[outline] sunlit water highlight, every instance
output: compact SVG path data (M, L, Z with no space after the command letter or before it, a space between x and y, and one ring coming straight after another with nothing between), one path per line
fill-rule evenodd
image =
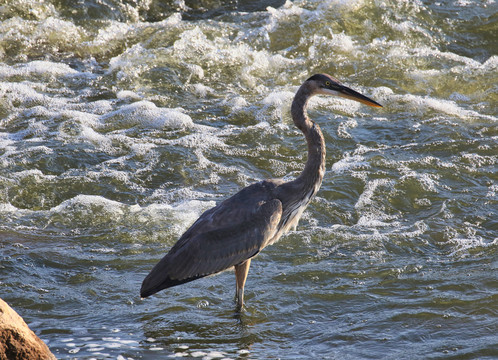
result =
M423 358L492 359L497 357L498 140L497 1L356 1L190 2L52 1L29 2L16 0L0 3L0 296L19 312L60 359L257 358L418 359ZM247 310L241 314L234 312L234 274L228 272L165 291L143 301L138 296L142 279L189 225L205 210L252 182L271 177L293 178L304 168L306 146L301 133L293 127L289 112L291 99L300 83L316 71L329 73L384 105L383 109L372 109L343 99L313 98L309 115L322 126L327 142L327 172L321 189L306 211L297 230L266 250L253 261L246 289Z

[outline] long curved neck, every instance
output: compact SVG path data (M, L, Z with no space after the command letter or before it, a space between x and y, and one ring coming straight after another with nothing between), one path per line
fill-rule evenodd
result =
M306 106L309 99L313 94L309 86L306 83L301 86L296 94L291 107L291 112L294 123L304 134L308 145L308 158L304 170L294 182L314 194L320 186L325 172L325 159L326 151L324 138L319 126L308 118L306 111Z

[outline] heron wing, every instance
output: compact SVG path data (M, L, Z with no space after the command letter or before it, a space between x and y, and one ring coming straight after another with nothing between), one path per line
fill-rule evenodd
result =
M282 213L282 205L280 201L271 197L273 185L262 182L248 187L215 207L205 212L182 236L169 252L156 265L145 279L141 289L141 296L146 297L166 288L184 283L212 274L219 272L239 264L254 256L271 241L278 231L278 226Z

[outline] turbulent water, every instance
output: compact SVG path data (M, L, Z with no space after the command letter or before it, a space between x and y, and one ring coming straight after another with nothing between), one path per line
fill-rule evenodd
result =
M498 357L498 16L496 0L460 1L234 1L1 0L0 7L0 296L19 312L59 359L156 359L176 357L196 358L285 359L490 359ZM266 249L253 261L246 288L246 310L238 315L234 303L235 281L232 271L193 282L141 300L138 291L146 274L202 212L255 181L276 177L293 178L302 171L307 149L302 134L293 126L289 109L294 92L305 79L315 73L326 72L384 105L381 110L343 99L316 97L310 102L309 115L322 126L327 144L327 170L321 190L307 208L297 229Z

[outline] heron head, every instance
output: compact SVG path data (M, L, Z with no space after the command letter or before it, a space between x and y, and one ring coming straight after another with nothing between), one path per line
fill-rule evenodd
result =
M320 94L337 96L360 102L361 103L374 107L382 107L382 105L350 88L342 85L340 81L329 75L325 74L315 74L306 81L312 83L313 93L316 94Z

